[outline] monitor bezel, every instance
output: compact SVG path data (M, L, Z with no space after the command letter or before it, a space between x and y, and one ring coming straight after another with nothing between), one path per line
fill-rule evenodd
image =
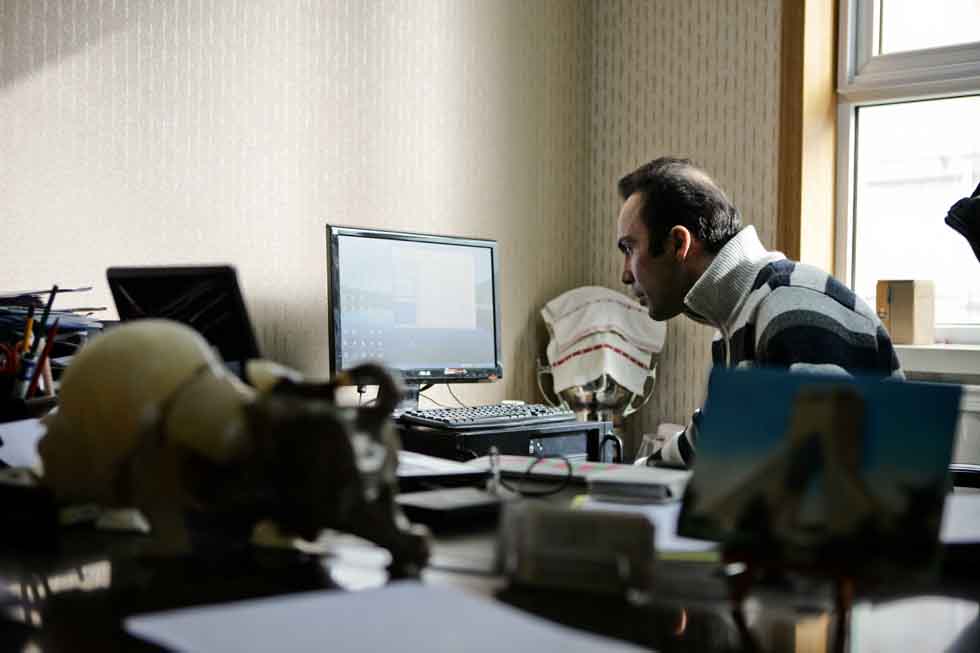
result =
M500 282L497 242L491 239L431 234L425 233L333 225L327 224L326 228L327 240L327 277L329 321L328 333L330 353L330 374L334 375L342 369L339 349L337 345L337 334L342 331L342 318L339 299L340 283L338 249L340 236L347 236L437 244L477 247L491 250L492 288L494 320L494 363L492 367L466 369L456 373L449 373L446 368L405 368L387 364L390 368L398 371L406 383L416 384L492 382L503 378L501 339Z

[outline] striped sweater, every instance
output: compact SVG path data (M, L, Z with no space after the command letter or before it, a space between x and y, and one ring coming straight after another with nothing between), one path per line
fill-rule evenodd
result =
M903 377L890 337L872 309L838 280L815 267L791 261L780 253L765 250L752 226L747 226L722 248L708 268L685 297L686 314L694 320L714 327L718 330L712 345L713 364L731 367L758 366L784 367L791 370L873 375L883 377ZM691 424L649 458L688 466L693 460L700 412L695 412Z

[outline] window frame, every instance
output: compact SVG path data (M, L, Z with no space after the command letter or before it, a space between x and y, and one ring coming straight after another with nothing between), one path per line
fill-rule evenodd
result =
M882 0L839 0L838 29L838 59L835 228L835 275L852 288L854 284L854 229L857 113L858 107L930 99L939 99L980 94L980 41L949 46L877 55L879 34L876 28ZM980 325L936 327L936 340L957 343L980 343Z

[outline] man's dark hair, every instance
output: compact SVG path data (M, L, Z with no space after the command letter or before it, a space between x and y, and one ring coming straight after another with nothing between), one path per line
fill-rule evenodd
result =
M644 165L620 179L618 189L624 201L635 193L642 193L641 216L649 232L650 253L655 256L663 253L665 239L674 225L681 225L690 230L693 236L704 243L705 249L711 253L717 253L741 229L740 214L721 189L704 171L698 168L688 159L661 157Z

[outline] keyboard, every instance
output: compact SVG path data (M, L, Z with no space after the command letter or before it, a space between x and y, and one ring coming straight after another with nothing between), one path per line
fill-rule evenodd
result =
M407 410L397 418L400 423L407 425L418 425L451 430L472 430L499 427L539 425L556 422L575 421L575 413L567 408L549 406L541 404L492 404L463 408L440 408Z

